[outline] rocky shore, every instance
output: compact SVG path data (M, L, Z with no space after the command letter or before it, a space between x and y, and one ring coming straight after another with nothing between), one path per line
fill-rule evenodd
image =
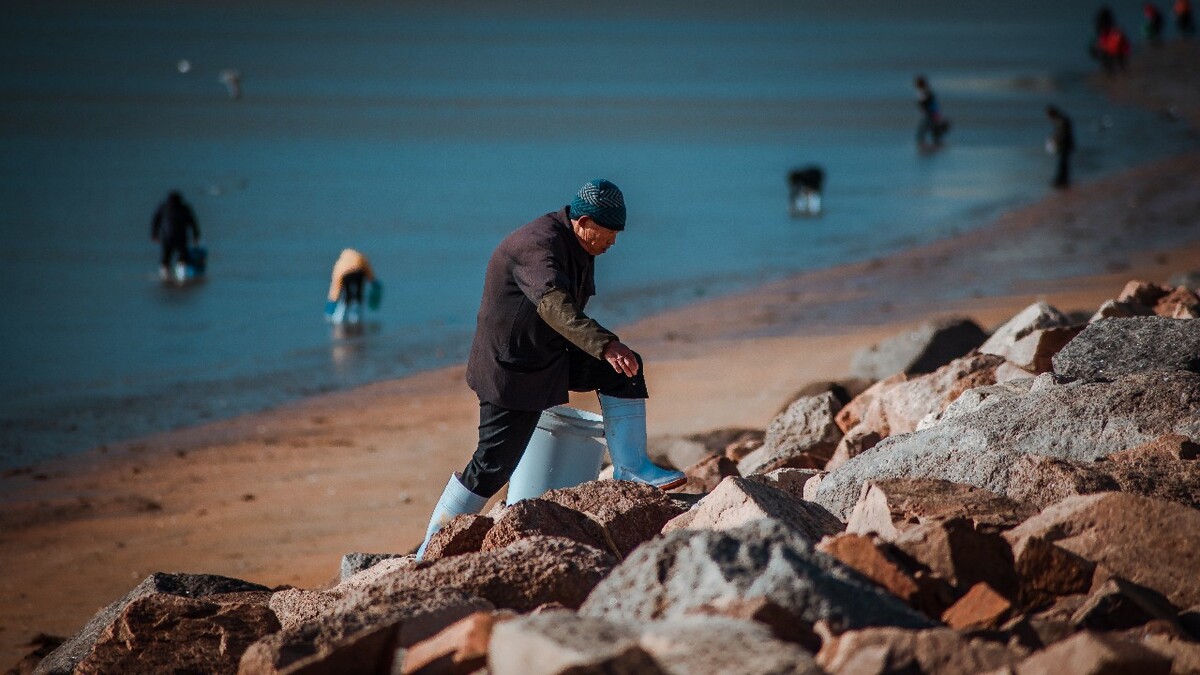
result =
M862 350L852 359L852 377L803 384L765 428L743 427L653 438L656 460L685 468L690 483L675 494L603 478L475 516L460 516L434 538L422 563L409 554L348 554L337 582L322 588L273 587L218 575L153 573L61 645L49 638L16 671L45 673L224 672L235 673L793 673L1200 673L1200 316L1195 277L1170 286L1134 280L1088 315L1035 302L989 333L969 319L940 319Z

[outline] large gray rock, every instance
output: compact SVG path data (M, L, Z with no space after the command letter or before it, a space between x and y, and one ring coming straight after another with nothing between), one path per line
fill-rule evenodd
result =
M789 526L813 543L828 535L835 534L843 530L843 524L823 507L763 483L738 477L728 477L717 488L700 500L692 509L670 521L663 528L664 533L682 529L731 530L756 519L772 518Z
M557 675L561 673L659 673L685 675L722 675L729 673L763 674L788 673L817 675L820 671L809 654L799 647L776 639L764 628L752 623L717 617L690 616L666 621L643 623L555 612L518 618L496 625L489 649L488 666L491 675Z
M1072 495L1117 490L1120 485L1109 476L1090 465L1035 455L1000 450L976 449L958 450L950 443L924 445L911 442L897 443L895 447L888 447L886 441L824 477L813 494L813 501L824 506L837 517L848 520L866 482L888 479L934 479L982 488L1007 498L1041 508ZM921 432L892 438L922 437Z
M1110 379L1133 373L1152 370L1177 370L1200 372L1200 321L1192 319L1173 319L1154 316L1106 319L1091 324L1070 342L1053 358L1054 372L1065 377L1084 379Z
M738 463L738 471L743 475L763 473L782 468L819 469L825 465L842 437L842 433L835 422L835 418L842 405L833 392L826 392L820 395L797 398L785 411L774 418L767 428L763 446L749 454Z
M850 368L852 375L872 380L879 380L897 373L916 374L931 372L978 347L987 339L987 335L972 319L953 317L923 323L914 330L891 337L869 348L857 352L852 358Z
M760 598L765 598L796 621L811 625L823 620L834 633L861 627L888 625L923 629L933 623L831 556L818 552L807 539L782 523L764 518L729 531L676 531L643 545L595 588L579 611L586 616L643 621L667 619Z
M1097 581L1102 571L1150 588L1161 593L1178 607L1185 608L1200 604L1200 582L1195 573L1200 564L1200 511L1161 500L1115 492L1067 498L1003 535L1016 547L1027 537L1040 537L1097 564Z
M199 574L173 574L157 572L152 574L125 595L96 614L80 632L51 653L39 664L35 672L39 674L69 674L92 649L98 637L119 616L126 606L138 599L154 594L176 595L187 598L200 598L220 594L270 591L265 586L223 576Z

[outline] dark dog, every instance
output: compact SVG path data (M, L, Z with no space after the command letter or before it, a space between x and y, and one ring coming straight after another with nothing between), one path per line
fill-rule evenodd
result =
M808 166L790 171L788 175L789 193L789 210L792 217L798 217L802 215L818 215L821 211L821 203L822 189L825 175L823 170L816 166Z

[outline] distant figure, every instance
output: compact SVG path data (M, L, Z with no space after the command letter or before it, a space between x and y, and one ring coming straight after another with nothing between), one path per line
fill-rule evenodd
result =
M347 323L356 324L360 322L362 314L364 283L375 281L375 275L366 257L355 249L344 249L335 263L326 305L326 315L329 320L336 324Z
M916 138L919 145L923 146L927 145L926 138L930 138L934 147L940 146L942 137L949 129L949 121L943 118L937 99L924 75L917 75L914 80L914 84L917 94L917 105L923 115L917 130Z
M1103 6L1097 13L1094 21L1096 37L1091 49L1092 56L1099 60L1106 75L1111 77L1118 72L1126 70L1127 60L1131 50L1129 39L1116 23L1112 10L1107 6Z
M1193 36L1195 32L1195 27L1193 15L1189 0L1176 0L1173 6L1173 10L1177 30L1181 38L1187 39Z
M1152 3L1146 3L1143 8L1144 20L1142 30L1144 38L1153 46L1158 47L1162 46L1162 38L1164 19L1160 10Z
M809 166L790 171L788 175L789 193L789 212L792 217L798 217L804 215L820 215L822 208L822 190L824 178L824 171L819 166Z
M241 77L239 71L232 69L221 70L218 80L226 86L230 98L238 101L241 97Z
M172 277L172 259L177 257L179 265L186 267L195 265L189 244L189 231L191 235L191 244L198 245L200 241L200 233L193 209L183 199L179 191L172 191L158 208L153 218L151 237L154 242L161 244L160 278L167 280ZM185 278L184 274L176 274L179 279Z
M1047 151L1057 157L1056 172L1052 183L1053 187L1061 189L1068 187L1070 182L1069 175L1069 159L1075 148L1074 136L1070 119L1056 107L1051 105L1046 107L1046 113L1053 125L1052 135L1047 141Z

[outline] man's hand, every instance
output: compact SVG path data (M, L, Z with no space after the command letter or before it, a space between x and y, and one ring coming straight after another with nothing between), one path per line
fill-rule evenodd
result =
M603 355L605 360L618 372L630 377L636 376L639 370L639 365L637 359L632 350L621 342L615 340L606 345Z

